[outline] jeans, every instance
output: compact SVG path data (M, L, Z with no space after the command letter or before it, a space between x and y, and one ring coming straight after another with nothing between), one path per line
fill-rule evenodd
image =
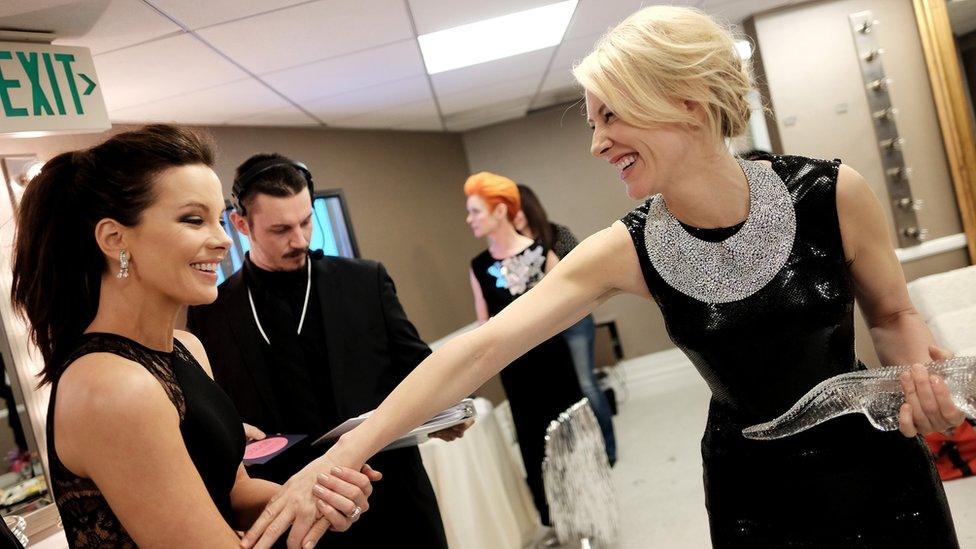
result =
M588 315L577 323L566 330L562 334L568 345L571 353L579 383L583 393L587 398L600 426L605 443L608 459L613 464L616 460L616 444L609 403L605 395L600 389L595 377L594 366L594 355L595 323L592 315Z

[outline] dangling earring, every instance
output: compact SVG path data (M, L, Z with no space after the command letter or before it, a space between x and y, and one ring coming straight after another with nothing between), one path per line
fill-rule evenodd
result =
M120 269L116 277L120 279L129 277L129 259L127 251L123 248L119 253Z

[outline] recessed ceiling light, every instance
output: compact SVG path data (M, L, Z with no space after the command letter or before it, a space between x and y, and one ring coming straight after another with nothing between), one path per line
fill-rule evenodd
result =
M566 0L561 2L455 27L419 36L418 38L428 74L434 74L551 47L560 43L576 7L577 0Z

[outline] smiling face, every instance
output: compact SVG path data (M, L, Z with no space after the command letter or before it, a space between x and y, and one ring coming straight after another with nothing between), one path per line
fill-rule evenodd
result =
M689 151L697 150L694 140L695 130L686 125L675 123L663 123L640 129L621 120L596 95L586 91L586 104L588 122L593 132L591 147L592 154L613 164L626 187L628 196L633 199L640 199L665 191L684 162L688 160Z
M204 165L189 165L166 169L155 177L154 188L155 200L143 213L138 224L125 232L125 246L131 257L130 276L147 290L162 293L176 303L194 305L212 303L217 297L216 270L231 243L222 223L224 204L220 181L212 169Z

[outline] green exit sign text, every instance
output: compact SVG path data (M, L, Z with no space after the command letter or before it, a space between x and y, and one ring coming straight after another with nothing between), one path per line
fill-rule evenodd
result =
M0 43L0 133L101 131L110 127L104 102L92 58L88 49L84 48L21 43Z

